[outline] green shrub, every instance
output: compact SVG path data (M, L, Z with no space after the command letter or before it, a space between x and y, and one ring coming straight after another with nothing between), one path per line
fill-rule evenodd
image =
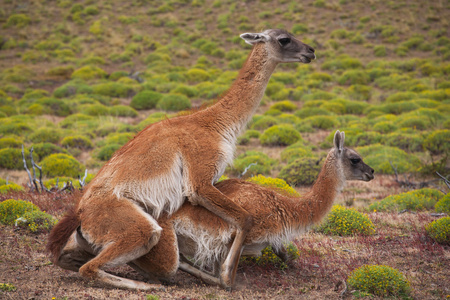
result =
M319 230L320 231L326 234L337 235L341 236L360 235L371 235L375 233L375 227L371 221L366 214L361 213L357 211L353 208L346 208L340 205L334 205L325 220L323 224L320 225Z
M54 217L46 213L39 210L35 210L24 213L21 217L16 220L16 225L19 227L24 228L32 232L32 233L49 232L54 225L56 225L57 221Z
M24 170L24 166L21 149L13 148L6 148L0 150L0 168L3 168L11 170ZM30 166L29 157L29 153L26 149L25 151L25 155L27 162L28 166ZM36 162L38 158L37 155L33 154L33 158Z
M158 108L167 111L178 111L185 110L191 108L191 103L189 99L189 98L184 95L180 94L166 94L161 98L157 105Z
M62 136L61 130L59 130L54 128L42 127L33 132L29 137L29 140L34 143L41 143L45 142L57 144L60 140Z
M279 122L275 117L269 116L263 116L261 117L256 119L253 123L251 127L251 129L258 130L266 130L266 129L278 124Z
M328 60L324 62L320 67L324 70L339 70L356 69L360 68L363 66L360 60L356 58L344 57L346 58L339 58L332 60Z
M111 97L124 98L131 96L134 92L133 87L117 82L110 82L106 83L103 83L92 86L93 93L95 94L107 96Z
M382 121L375 124L374 123L373 130L382 133L387 133L395 131L397 129L397 125L393 122L389 121Z
M402 273L395 269L384 265L365 265L352 272L347 280L349 287L353 289L383 297L387 297L396 296L400 298L404 298L408 296L411 290L409 282L404 277Z
M64 138L61 142L61 146L68 148L76 148L85 150L92 149L93 145L90 139L84 136L78 135L76 136L68 136Z
M264 131L264 133L259 137L260 141L263 145L272 146L285 146L290 145L302 139L300 133L294 129L291 125L285 124L280 125L276 125L271 127Z
M43 172L46 176L52 177L65 176L76 178L80 175L83 174L84 166L80 163L73 157L69 155L60 153L58 154L53 154L48 156L41 161L41 165Z
M423 141L424 139L422 135L400 131L396 131L398 132L393 132L384 136L383 139L384 143L389 146L396 147L409 152L423 152ZM381 140L376 141L380 142Z
M17 290L17 289L13 284L5 283L0 283L0 290L4 291L5 292L13 292Z
M423 143L423 147L427 150L431 152L433 154L449 154L450 152L450 130L446 129L442 129L444 130L437 130L428 135L425 139Z
M283 179L277 178L266 177L260 174L258 175L257 175L247 179L246 181L252 182L262 186L268 187L273 189L283 194L296 197L300 196L300 194L293 188L286 183Z
M115 105L109 109L109 114L113 116L120 117L133 117L133 118L138 116L138 112L136 110L129 106L121 105Z
M138 93L133 97L131 102L130 105L131 107L137 110L142 110L151 109L155 108L158 103L162 97L162 94L152 91L145 90Z
M88 85L81 80L73 80L57 88L53 91L53 96L57 98L64 98L77 94L91 94L93 91L92 87Z
M31 19L25 14L13 14L9 16L6 22L6 27L10 27L13 26L18 28L22 28L27 26L31 21Z
M105 71L98 67L94 66L84 66L74 71L71 76L72 79L80 79L84 80L99 79L106 78L108 74Z
M21 148L23 141L19 139L16 137L3 137L5 138L0 138L0 149L9 148Z
M17 184L13 183L9 183L9 184L0 185L0 194L7 194L11 192L21 192L25 190L23 187Z
M450 245L450 217L448 216L447 216L434 221L429 224L425 227L427 232L429 235L431 237L439 243L443 244Z
M270 109L275 109L279 110L283 112L289 112L293 111L297 109L297 106L293 103L291 101L285 100L287 101L282 101L278 102L270 107Z
M26 213L33 211L39 211L38 207L32 203L27 201L21 200L8 199L0 203L0 223L7 225L14 225L15 221Z
M74 67L72 66L59 66L50 69L47 71L47 75L61 77L64 79L69 79L74 71Z
M399 128L407 128L417 130L425 130L430 127L429 126L429 122L425 119L419 117L411 116L405 116L399 120L397 124Z
M305 107L295 112L295 116L296 116L303 119L308 117L322 115L331 115L331 112L323 108L317 107Z
M63 188L66 183L71 182L74 187L75 188L80 190L81 186L78 179L73 178L69 177L66 177L62 176L64 177L59 177L46 180L43 183L46 188L50 189L54 187L56 187L59 189ZM93 174L87 174L87 176L85 180L86 185L87 184L96 176ZM81 175L81 177L84 177L84 173L79 175Z
M77 113L78 114L73 114L67 117L58 124L63 128L66 128L77 127L81 124L85 122L88 122L94 120L94 117L83 114Z
M210 75L207 71L200 69L196 68L192 68L194 69L191 69L186 72L186 76L190 82L198 83L201 82L207 81L210 79Z
M389 162L391 162L396 167L399 174L410 172L416 172L420 168L421 164L420 160L414 155L397 148L378 144L371 145L355 148L365 158L365 162L373 168L377 173L388 174L394 174L394 171Z
M245 264L247 262L252 264L256 264L261 266L268 265L274 265L278 268L283 270L289 267L281 258L276 255L272 246L268 246L262 250L260 256L252 257L254 256L246 257L241 258L241 262ZM300 254L298 249L293 243L289 243L286 247L287 255L290 260L294 260L298 258Z
M111 134L105 139L106 144L118 144L122 146L132 139L134 135L133 133L123 132L125 133Z
M374 55L377 57L385 57L387 55L387 51L385 46L383 45L378 45L374 47Z
M67 116L71 114L71 110L69 106L64 102L61 100L53 98L49 98L45 97L47 98L42 98L36 101L36 104L42 105L48 113L49 114L63 117Z
M424 189L415 190L395 195L388 196L380 201L372 203L369 207L369 211L400 211L406 209L414 211L429 210L433 209L438 201L443 197L442 193L436 190L427 188L422 188Z
M246 168L250 167L245 174L248 175L266 174L270 173L272 167L276 162L276 160L270 158L265 154L261 152L255 151L248 151L243 154L239 155L234 161L234 168L238 174L242 174ZM255 165L250 165L251 164L257 164Z
M364 85L368 83L370 79L367 73L367 72L359 70L348 70L343 73L341 77L339 77L338 82L343 85L346 84L359 84Z
M295 160L286 166L282 168L278 176L280 178L286 181L289 185L293 186L304 185L310 185L314 183L318 176L321 169L317 159L307 157L303 157Z
M314 155L311 150L305 147L301 147L299 146L292 148L288 147L281 152L280 157L281 161L285 162L290 163L297 159L305 157L311 158L315 156ZM290 146L293 146L297 144L294 144Z
M314 116L306 118L303 122L309 122L313 128L315 128L327 130L332 129L338 126L339 124L335 117L330 116L320 115L318 116Z
M108 144L100 148L96 156L96 157L102 161L108 161L112 156L121 146L122 145L116 144Z
M46 143L40 143L33 145L34 152L39 158L39 160L42 160L43 158L48 156L52 154L61 153L68 153L67 150L61 148L53 144L44 142Z
M417 98L418 97L417 93L407 91L405 92L398 92L390 95L386 98L386 102L392 102L409 101Z
M247 130L244 134L239 137L237 143L240 145L245 145L249 143L251 138L259 138L261 134L260 133L259 131L255 130Z
M445 213L450 214L450 193L448 193L443 197L436 203L435 208L436 212L441 213Z

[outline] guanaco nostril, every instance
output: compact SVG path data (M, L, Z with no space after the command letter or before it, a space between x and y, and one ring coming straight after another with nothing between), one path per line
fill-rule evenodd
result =
M371 173L374 174L374 169L371 168Z
M308 50L313 53L315 52L314 48L310 47L309 48Z

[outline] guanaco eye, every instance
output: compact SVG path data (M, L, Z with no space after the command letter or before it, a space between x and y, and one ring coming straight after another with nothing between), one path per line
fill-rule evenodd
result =
M283 38L279 39L279 41L282 46L285 46L291 42L291 39L289 38Z
M358 158L354 158L349 160L352 162L350 163L355 164L357 164L362 160Z

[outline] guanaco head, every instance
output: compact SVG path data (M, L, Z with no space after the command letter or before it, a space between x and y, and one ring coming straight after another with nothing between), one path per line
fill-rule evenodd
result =
M274 59L279 63L296 62L309 63L317 57L314 55L315 50L311 47L295 38L292 34L284 30L278 29L268 29L261 33L245 33L240 35L241 38L245 40L245 42L251 45L254 45L258 43L265 43L270 58Z
M351 149L344 147L345 133L337 130L334 136L334 153L335 157L339 163L338 164L343 170L344 175L346 180L356 180L369 181L374 179L374 171L371 167L364 163L362 157L355 151Z

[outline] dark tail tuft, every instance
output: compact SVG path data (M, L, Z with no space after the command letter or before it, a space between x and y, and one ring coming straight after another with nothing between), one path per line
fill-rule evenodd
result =
M81 222L77 213L75 207L72 207L66 214L54 227L51 231L48 238L48 242L46 246L46 251L50 253L52 262L55 263L58 259L62 249L63 249L73 232L80 226Z

